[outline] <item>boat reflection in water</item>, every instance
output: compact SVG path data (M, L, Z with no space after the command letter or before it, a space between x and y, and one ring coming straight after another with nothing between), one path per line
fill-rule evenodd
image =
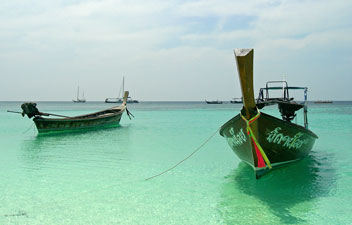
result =
M105 157L110 160L116 160L116 152L118 157L120 153L125 153L131 142L129 125L125 125L114 128L108 128L101 130L83 130L79 132L65 132L57 133L54 135L35 135L21 142L21 157L28 169L45 168L49 166L53 163L67 161L65 166L75 166L77 162L83 163L88 167L92 166L92 161L98 157ZM104 160L101 163L107 166Z
M314 199L328 196L331 191L336 185L336 171L332 165L333 154L312 152L306 158L294 164L273 171L260 179L253 179L251 175L253 172L251 167L242 161L236 170L226 177L227 181L223 186L222 195L222 201L219 207L226 224L243 224L244 219L249 224L273 224L277 223L284 224L292 223L305 224L309 223L306 218L314 206Z

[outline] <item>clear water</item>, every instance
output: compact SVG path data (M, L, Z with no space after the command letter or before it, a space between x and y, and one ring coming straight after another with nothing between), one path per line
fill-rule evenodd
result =
M309 113L310 129L320 136L308 158L271 173L259 180L255 179L252 169L240 161L230 149L225 140L218 134L195 155L173 170L152 180L143 181L143 179L157 174L179 162L200 145L224 123L238 113L241 106L233 104L213 105L198 102L188 103L142 103L128 106L135 117L131 122L124 114L120 127L111 129L49 136L37 136L32 121L17 114L10 114L5 110L19 110L21 102L0 102L0 224L351 224L352 169L350 165L352 158L352 103L344 102L329 104L310 104ZM41 111L67 115L77 115L103 109L110 105L103 103L94 103L76 104L69 102L61 102L51 103L41 102L37 105ZM276 108L268 108L265 112L274 112Z

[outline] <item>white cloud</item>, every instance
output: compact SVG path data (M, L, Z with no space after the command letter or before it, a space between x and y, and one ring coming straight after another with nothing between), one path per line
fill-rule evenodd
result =
M318 57L322 60L332 60L326 58L322 59L321 55L336 49L351 49L352 43L350 38L352 34L350 10L352 3L345 1L275 1L271 0L235 1L220 0L190 1L115 1L111 0L89 1L37 1L32 4L15 0L0 3L0 67L4 69L1 74L11 84L16 85L15 76L22 77L25 81L28 77L40 79L44 82L50 74L79 83L85 83L82 73L89 77L90 83L85 84L94 88L93 84L102 79L112 79L115 84L120 83L120 75L114 78L113 74L129 73L136 84L141 80L141 84L135 86L136 92L147 99L155 99L159 96L150 94L150 89L164 88L164 100L180 98L185 99L190 96L202 100L203 96L211 93L215 96L217 91L222 93L215 97L229 98L236 94L229 84L233 84L235 73L232 49L238 47L256 47L257 72L271 72L281 74L283 70L298 72L297 67L309 67L308 61ZM198 89L197 93L192 95L191 91L175 95L178 90L173 84L182 84L186 78L189 90ZM1 95L6 100L15 94L8 88L0 85ZM90 90L97 100L102 99L107 92ZM306 57L306 61L295 61L301 65L287 63L302 57ZM60 92L50 97L67 100L68 96L60 97ZM351 58L344 51L339 57ZM214 82L219 86L226 86L220 90L214 87ZM346 75L349 62L339 66L346 68ZM297 78L307 77L307 74L299 74ZM315 66L309 69L320 69L315 61ZM266 82L261 77L258 82ZM72 85L62 82L62 86ZM145 83L151 86L146 89ZM152 77L151 81L146 77Z

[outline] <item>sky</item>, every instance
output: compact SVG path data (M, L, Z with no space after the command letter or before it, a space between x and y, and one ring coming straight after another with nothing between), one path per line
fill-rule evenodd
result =
M108 97L116 97L119 92L123 76L125 76L125 89L130 91L132 98L142 101L178 101L229 100L236 97L241 97L240 87L233 50L237 48L254 48L254 78L255 96L260 87L264 87L267 80L281 80L285 78L291 86L307 86L309 100L352 100L352 21L352 1L310 0L206 0L202 1L148 0L32 0L0 1L0 101L70 101L76 97L77 85L84 92L87 101L102 101Z

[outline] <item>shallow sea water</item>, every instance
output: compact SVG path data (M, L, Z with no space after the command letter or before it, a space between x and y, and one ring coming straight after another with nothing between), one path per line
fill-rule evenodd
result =
M352 169L350 165L352 158L352 102L335 102L331 104L309 104L309 126L319 137L308 157L256 180L252 168L241 162L218 133L202 149L185 162L166 174L147 181L142 180L166 170L182 160L199 146L223 124L239 112L241 105L234 104L210 105L200 102L147 102L129 105L129 109L136 117L130 121L125 113L120 127L103 130L42 136L38 136L32 121L17 114L6 113L6 110L20 110L21 102L0 102L0 224L351 224ZM39 102L38 107L40 111L68 115L75 115L92 112L112 106L104 103L90 102L83 104L76 104L69 102ZM270 108L263 111L278 115L275 108ZM298 122L303 118L299 113Z

